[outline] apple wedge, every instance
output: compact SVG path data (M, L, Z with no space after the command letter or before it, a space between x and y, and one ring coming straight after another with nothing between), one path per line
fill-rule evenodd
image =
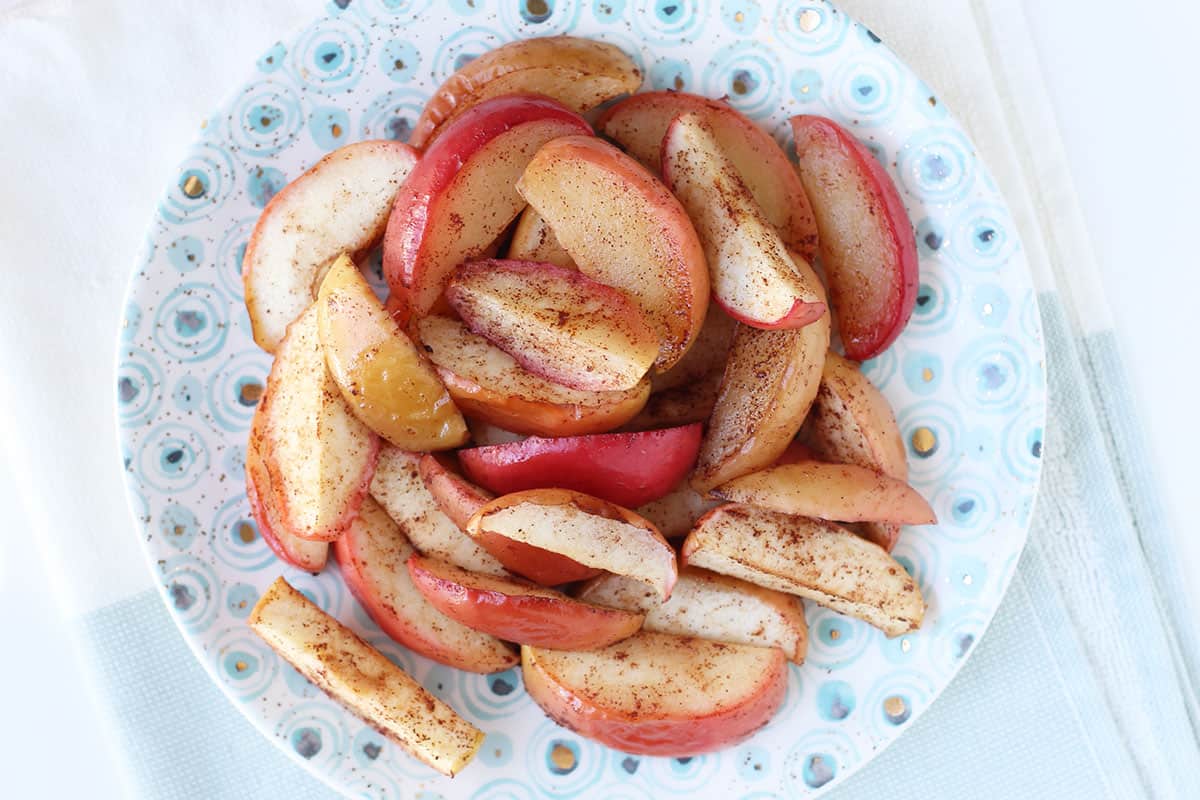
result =
M567 387L587 391L622 391L634 388L643 380L658 355L658 338L637 305L624 293L573 271L549 264L504 260L489 260L465 264L456 271L446 290L446 298L471 331L482 336L513 357L526 370Z
M691 222L675 197L646 169L612 145L590 136L565 136L548 142L529 163L516 189L553 229L558 239L583 274L628 293L638 302L660 339L660 350L655 367L663 372L681 359L701 329L708 303L709 278L702 248Z
M333 547L342 576L349 590L385 633L403 646L446 665L476 673L491 673L508 669L517 663L517 653L502 641L464 625L445 615L426 599L410 576L405 562L416 553L401 529L375 501L369 498L363 503L359 516Z
M596 122L596 130L616 142L630 155L656 174L660 174L663 141L671 122L680 115L689 113L701 116L710 127L716 139L767 218L788 244L810 262L816 256L818 238L816 221L803 185L785 152L766 131L725 102L683 92L655 91L638 94L620 101L606 110Z
M559 242L553 231L533 207L527 207L518 220L507 250L507 259L522 260L547 263L573 270L577 268L570 256Z
M669 597L677 575L675 552L653 525L633 512L611 503L577 492L561 489L535 489L502 496L492 501L479 510L467 526L472 536L488 533L564 555L583 565L623 575L647 584L664 600Z
M261 455L265 460L280 516L281 527L293 536L316 541L332 541L338 538L355 516L370 484L379 448L379 438L352 414L328 372L319 338L317 309L314 303L290 327L279 347L260 403L263 407Z
M751 194L732 161L724 153L711 128L700 114L684 113L672 121L662 142L662 171L667 184L689 214L704 249L714 299L731 317L745 324L764 329L800 328L810 324L826 313L823 291L818 281L809 279L812 270L802 270Z
M550 649L569 650L587 650L603 647L629 637L641 628L643 614L579 601L561 593L528 582L473 573L439 561L414 555L408 561L408 570L412 580L428 602L448 617L468 627L501 639Z
M776 513L737 504L722 505L702 518L685 541L680 555L686 564L739 578L770 589L804 597L834 610L865 621L892 637L918 629L926 607L919 588L907 571L882 548L833 523Z
M380 451L378 465L370 487L371 495L396 523L419 553L443 560L473 571L502 576L507 574L502 565L459 529L450 518L443 513L421 478L420 469L421 454L409 452L385 445Z
M856 465L875 470L902 481L907 481L908 469L904 443L889 402L852 361L831 352L826 356L819 388L806 429L810 446L817 455L827 461Z
M621 95L634 92L642 84L642 75L632 60L616 46L592 40L566 36L555 36L514 41L491 50L472 60L449 77L434 93L414 126L409 142L415 147L425 147L439 136L451 121L468 109L486 99L513 94L538 94L552 98L567 107L581 113Z
M420 340L455 402L466 414L511 431L544 436L566 436L609 431L627 422L645 405L650 389L648 378L626 391L596 392L572 389L553 382L525 370L508 354L468 330L462 322L441 316L431 316L420 319L417 329Z
M471 435L472 442L479 447L493 444L500 444L525 439L525 435L504 429L477 418L468 418L467 422Z
M694 490L688 481L684 480L665 496L636 508L636 513L654 525L665 538L672 539L685 537L704 514L721 504L717 501L708 499Z
M791 119L801 180L812 203L820 235L820 253L838 323L838 328L847 356L860 362L877 356L897 338L913 312L919 280L919 264L913 228L898 192L883 166L854 136L829 119L815 116L796 116Z
M248 625L274 650L303 675L360 718L393 741L418 760L447 776L454 776L471 761L483 741L485 735L385 657L279 577L261 597L249 617Z
M347 404L358 419L394 446L410 450L440 450L460 446L469 439L465 422L434 369L386 311L353 262L345 254L335 262L321 283L317 303L318 330L328 369Z
M675 428L634 433L618 433L556 438L529 437L522 442L464 449L458 455L464 471L476 483L499 495L537 488L561 488L579 491L628 508L644 505L669 493L694 466L702 434L701 425L694 424Z
M531 697L553 721L586 737L623 752L654 756L687 757L713 751L741 742L769 722L784 700L787 683L787 662L780 650L716 642L644 631L606 648L583 652L568 652L523 646L521 655L524 684Z
M741 503L782 513L845 522L873 521L915 525L936 524L936 517L928 502L914 489L904 482L861 466L810 461L803 461L774 467L737 478L712 490L712 495L725 501Z
M603 606L644 613L643 630L693 637L728 643L780 649L790 661L802 665L807 649L807 624L801 598L757 586L738 579L694 568L682 569L670 599L663 604L644 584L616 575L604 575L587 582L575 593L578 599Z
M470 519L481 507L494 498L494 495L465 479L457 471L457 465L453 462L454 456L447 454L436 455L429 453L421 456L418 463L418 471L423 483L439 508L454 524L464 531Z
M718 382L725 365L736 325L735 321L714 304L709 307L702 328L685 356L669 370L651 376L652 393L657 394L681 387L701 383L715 374Z
M509 95L484 101L455 119L427 150L398 191L388 222L384 243L384 273L391 290L406 293L414 315L421 318L435 308L454 268L485 253L527 205L514 187L540 146L554 138L570 135L591 136L591 127L580 117L547 97Z
M416 152L408 145L389 141L368 141L348 145L327 155L275 195L262 212L247 245L242 264L245 299L255 342L267 352L274 352L290 324L313 303L325 269L341 253L366 254L383 235L394 196L418 160Z
M645 431L687 425L695 423L707 423L712 415L721 387L723 371L715 371L691 384L679 386L652 394L638 414L621 427L623 431Z

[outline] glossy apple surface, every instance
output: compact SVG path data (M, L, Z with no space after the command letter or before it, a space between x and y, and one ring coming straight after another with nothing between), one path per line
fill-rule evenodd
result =
M520 217L514 229L512 238L508 245L507 258L548 263L568 269L577 269L574 262L558 240L553 231L536 210L528 206Z
M876 470L902 481L907 481L908 469L905 447L891 406L882 394L861 371L857 364L830 351L824 362L819 390L814 401L806 432L813 451L823 460L861 466Z

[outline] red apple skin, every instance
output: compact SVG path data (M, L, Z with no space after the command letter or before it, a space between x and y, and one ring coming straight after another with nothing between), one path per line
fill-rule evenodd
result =
M407 562L408 571L415 585L432 605L445 615L466 626L505 640L551 649L570 650L587 650L606 646L628 637L640 629L644 615L581 602L551 590L523 585L519 582L474 574L444 563L414 555Z
M468 481L456 472L452 454L442 454L426 453L419 461L418 470L422 480L440 509L456 526L465 531L467 523L474 514L495 496Z
M289 565L313 573L319 572L325 567L328 551L328 544L303 541L275 528L279 523L278 509L271 489L269 476L259 451L263 440L257 423L260 415L256 415L252 427L245 460L246 493L252 516L255 521L259 534L268 547L280 560Z
M725 303L714 293L712 299L728 316L743 324L765 330L772 330L802 328L816 321L827 311L825 303L809 303L802 300L796 300L790 311L778 320L767 322L751 318L739 312Z
M883 308L863 308L857 296L859 276L847 275L844 286L838 278L827 254L833 244L821 230L821 249L833 305L838 317L838 328L848 358L863 361L877 356L893 343L903 330L912 314L919 284L919 263L913 227L895 184L874 155L850 133L833 121L823 117L802 115L791 118L801 177L820 223L826 197L806 174L805 157L827 161L832 158L841 159L870 199L872 214L884 232L879 246L885 254L885 263L876 267L890 272L887 302Z
M508 494L528 489L563 488L582 492L628 508L635 508L665 496L687 475L695 463L702 436L702 424L697 423L680 427L631 433L618 433L548 439L531 437L520 442L460 450L459 457L464 471L476 483L498 494Z

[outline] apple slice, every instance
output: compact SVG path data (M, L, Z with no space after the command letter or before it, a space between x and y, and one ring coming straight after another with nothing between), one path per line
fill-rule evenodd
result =
M530 437L521 442L460 450L458 456L465 472L475 482L499 495L535 488L563 488L582 492L625 507L634 508L662 497L678 484L694 465L702 434L701 425L695 424L663 430L555 438Z
M259 217L242 260L245 300L256 344L273 353L292 322L312 304L326 267L343 252L362 255L375 246L383 235L391 205L399 187L417 162L417 154L409 145L388 141L368 141L347 145L327 155L275 195Z
M473 573L436 560L422 558L414 555L407 562L411 578L426 600L447 616L466 626L505 640L551 649L570 650L586 650L603 647L629 637L641 628L643 614L579 601L561 593L527 582Z
M882 548L832 523L776 513L737 504L724 504L706 515L684 542L681 555L687 565L708 569L782 592L798 595L873 625L892 638L919 628L926 608L919 587L905 569Z
M547 263L573 270L577 268L570 256L559 242L553 231L533 207L527 207L518 220L507 250L507 258L515 260L523 260Z
M709 124L697 113L684 113L672 122L663 141L662 167L664 178L691 218L704 249L715 301L733 318L745 324L764 329L799 328L810 324L826 313L822 286L801 270L783 240L768 221L730 159L723 152Z
M384 274L393 292L406 292L414 315L421 318L435 308L454 268L485 253L524 208L525 202L514 187L537 150L549 140L566 135L591 136L591 128L581 117L546 97L511 95L486 100L458 117L428 149L400 188L388 222L384 245Z
M262 449L283 527L293 536L316 541L333 541L339 537L356 514L373 476L380 439L351 413L327 370L319 338L317 309L314 303L291 325L278 350L261 403L263 407Z
M623 426L621 430L634 432L708 422L713 412L719 393L723 375L722 371L716 371L692 384L679 386L652 394L640 412Z
M302 674L353 713L402 747L410 755L445 775L454 776L471 761L483 741L485 735L385 657L279 577L256 603L247 623L275 651Z
M669 597L677 574L675 552L653 525L633 512L611 503L577 492L561 489L535 489L502 496L482 507L469 523L468 529L474 536L486 532L564 555L583 565L627 576L647 584L664 600Z
M426 105L410 136L410 143L415 147L424 147L440 135L451 121L468 109L486 99L513 94L538 94L552 98L567 107L582 113L620 95L634 92L642 84L642 75L632 60L615 45L565 35L514 41L491 50L472 60L449 77L437 90Z
M378 466L370 486L371 494L392 518L419 552L473 571L502 576L507 574L499 562L482 549L444 514L422 480L420 473L421 454L408 452L386 445L380 450Z
M578 273L548 264L503 260L488 260L462 265L452 278L446 290L446 299L473 332L479 334L513 357L524 369L567 387L588 391L624 391L639 385L658 354L658 338L637 305L625 293Z
M366 425L392 444L408 450L440 450L460 446L468 440L466 424L432 366L384 309L354 263L345 254L335 262L320 285L317 304L319 333L328 369L350 409Z
M799 163L798 171L813 206L819 230L821 258L838 321L838 328L847 356L859 361L876 357L898 337L913 312L919 280L919 264L913 228L898 191L881 163L854 136L829 119L815 116L795 116L791 120Z
M808 632L803 603L800 598L760 587L738 579L694 568L682 569L670 599L663 604L644 584L616 575L602 575L584 584L575 595L581 600L614 608L645 613L643 628L648 631L695 637L734 644L779 648L793 663L802 664L806 653Z
M709 308L702 328L688 351L680 361L668 371L652 375L652 393L659 393L680 387L701 383L715 374L718 380L724 369L736 325L734 320L713 303Z
M604 649L582 652L567 652L522 646L523 683L531 697L553 721L583 736L623 752L655 756L686 757L714 751L740 742L768 723L785 699L788 664L780 650L716 642L644 631Z
M521 368L513 358L481 337L471 333L460 321L440 316L430 316L420 320L417 327L420 340L455 402L467 414L511 431L544 436L565 436L609 431L627 422L645 405L650 389L648 378L626 391L596 392L573 389L554 383Z
M681 538L687 535L702 516L719 505L720 501L707 499L692 488L687 480L680 482L673 490L663 497L636 508L636 513L652 523L664 537L670 539Z
M478 509L494 498L493 494L466 480L456 470L456 466L453 462L454 456L447 454L425 454L420 457L418 464L418 471L422 481L439 508L456 526L465 531L468 522Z
M661 339L657 368L663 372L681 359L701 329L708 303L709 279L703 251L687 214L670 192L638 163L613 146L593 137L565 136L547 143L529 163L516 188L549 225L583 274L629 293L640 305Z
M820 385L806 429L812 450L824 460L867 467L902 481L907 481L908 469L904 443L893 412L887 400L854 363L830 351L826 356Z
M814 461L804 461L770 468L741 477L717 487L710 494L725 501L741 503L782 513L845 522L870 521L917 525L936 524L936 517L928 502L914 489L904 482L865 467Z
M656 174L660 174L663 141L670 123L682 113L699 114L711 128L716 139L767 218L789 245L811 263L817 252L817 226L809 200L794 167L775 139L755 123L722 100L714 100L686 92L656 91L641 93L622 100L606 110L596 122L595 128Z
M410 577L405 564L415 551L403 532L377 502L369 498L364 502L358 517L333 547L343 579L353 595L385 633L403 646L446 665L476 673L491 673L507 669L518 663L515 651L502 641L466 626L445 615L428 601Z

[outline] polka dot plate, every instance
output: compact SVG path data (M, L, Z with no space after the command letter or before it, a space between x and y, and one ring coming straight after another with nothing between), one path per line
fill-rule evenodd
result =
M1045 400L1043 357L1035 295L1012 219L972 144L933 92L866 28L819 0L332 0L308 28L264 51L239 89L212 115L166 187L132 281L120 337L117 385L126 477L138 532L166 602L194 652L231 702L303 767L348 795L393 798L676 797L813 797L846 777L897 737L931 704L968 657L1001 600L1022 548L1038 481ZM811 641L807 664L792 668L784 707L771 724L741 746L691 759L642 758L614 752L557 727L526 697L518 671L479 677L434 664L387 640L351 598L334 568L317 577L280 567L254 528L243 489L244 441L271 359L254 346L243 302L240 261L257 215L272 195L330 149L363 138L405 139L431 90L468 59L509 40L566 33L613 42L641 63L647 87L684 89L728 100L790 146L787 118L796 113L823 113L849 126L893 173L917 231L922 280L912 322L895 346L864 368L893 403L910 455L912 481L934 505L941 524L904 530L895 554L921 585L930 607L922 630L891 641L869 626L809 604ZM280 571L325 609L354 628L488 733L478 759L452 782L417 763L306 682L248 631L244 621L259 594Z

